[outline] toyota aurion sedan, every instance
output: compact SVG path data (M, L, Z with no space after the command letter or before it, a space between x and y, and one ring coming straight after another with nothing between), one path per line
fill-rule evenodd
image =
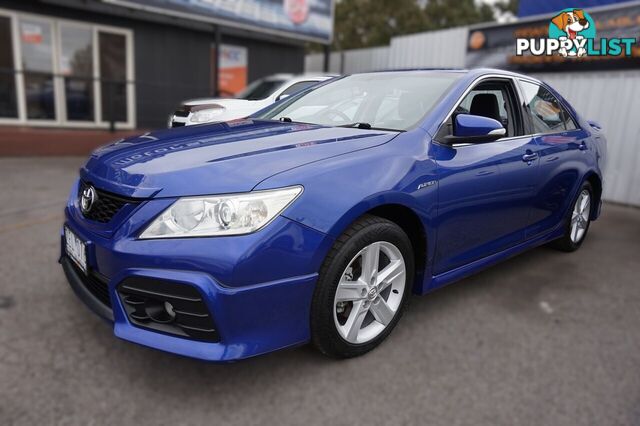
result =
M529 249L547 243L567 252L578 250L600 211L606 140L598 124L584 120L552 87L527 76L495 70L452 71L416 70L356 74L342 77L285 100L247 119L147 133L97 149L83 167L70 195L61 236L61 263L72 288L86 305L113 325L116 337L164 351L210 361L237 360L309 342L325 354L340 358L362 355L379 345L397 325L412 294L424 294Z

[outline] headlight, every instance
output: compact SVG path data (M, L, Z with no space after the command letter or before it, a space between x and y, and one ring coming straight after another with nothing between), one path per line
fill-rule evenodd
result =
M139 239L162 238L197 237L247 234L258 230L269 223L301 194L303 190L302 185L274 190L269 190L230 195L193 197L181 198L159 215L140 235Z
M205 123L209 122L214 121L216 117L222 114L226 108L218 106L216 107L198 110L193 113L189 119L190 122L195 123Z

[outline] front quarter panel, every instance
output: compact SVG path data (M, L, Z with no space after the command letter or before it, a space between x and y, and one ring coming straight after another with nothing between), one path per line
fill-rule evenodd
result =
M324 160L278 174L260 183L255 189L271 189L300 183L305 189L299 199L282 214L288 218L335 238L345 231L349 225L365 213L378 206L394 204L410 208L418 215L427 234L431 228L431 219L435 213L437 200L436 167L427 157L428 136L421 128L413 131L399 134L396 138L385 144L371 149L365 149ZM427 238L429 254L434 252L432 245L436 238Z

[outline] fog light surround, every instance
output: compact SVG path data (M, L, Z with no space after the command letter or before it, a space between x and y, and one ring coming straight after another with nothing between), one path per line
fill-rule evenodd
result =
M212 342L218 342L220 339L211 315L200 291L194 286L184 283L137 276L128 278L119 284L116 289L128 318L129 322L134 326L183 338Z

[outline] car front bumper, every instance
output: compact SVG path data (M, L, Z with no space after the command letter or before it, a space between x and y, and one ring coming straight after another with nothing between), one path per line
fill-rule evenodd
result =
M245 236L164 240L140 240L123 236L120 229L108 237L95 234L72 214L68 205L65 225L86 243L90 282L88 276L77 267L65 253L64 235L61 235L61 263L68 281L76 294L92 311L114 325L114 334L125 340L172 353L209 361L233 361L308 342L310 338L309 321L311 302L319 268L325 253L329 250L332 240L325 235L284 217L279 217L262 230ZM195 288L212 319L218 337L216 341L205 341L143 327L132 318L122 291L123 282L132 279ZM103 281L104 290L94 289Z

